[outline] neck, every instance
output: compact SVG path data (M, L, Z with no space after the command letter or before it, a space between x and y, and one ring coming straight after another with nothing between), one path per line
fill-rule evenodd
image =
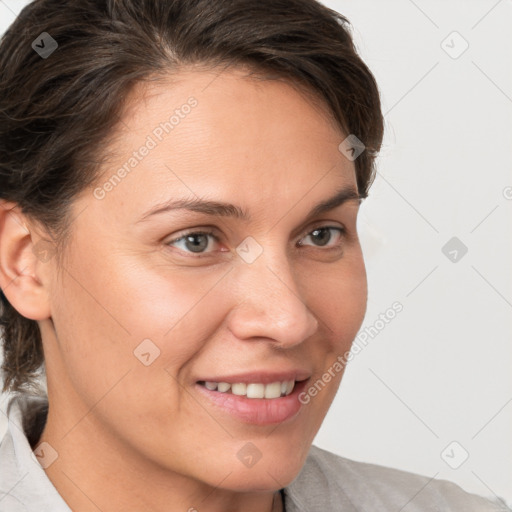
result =
M122 510L128 512L147 510L162 512L173 510L212 512L283 512L281 492L239 492L221 488L222 483L229 475L219 475L219 485L214 487L189 477L152 464L139 455L123 446L122 442L98 426L93 415L87 415L76 425L71 421L55 417L53 411L60 409L50 407L47 422L40 440L49 443L59 454L58 459L45 470L50 480L71 509L76 512L95 512L99 510Z

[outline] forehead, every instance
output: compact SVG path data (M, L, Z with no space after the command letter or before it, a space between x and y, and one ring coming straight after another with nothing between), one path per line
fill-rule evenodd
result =
M282 80L264 80L248 77L245 70L206 71L188 70L158 82L150 82L137 86L129 97L111 149L114 156L110 161L100 183L106 183L120 168L125 167L122 180L109 188L107 200L133 206L134 210L146 209L148 201L158 201L177 195L207 196L222 200L232 200L234 196L247 203L256 197L259 201L254 206L265 210L276 201L296 202L298 196L316 187L319 194L356 182L354 165L337 149L344 137L322 102Z
M282 110L290 106L303 110L305 102L310 110L323 117L322 124L327 121L333 130L338 130L338 126L324 100L318 93L298 80L275 73L259 70L243 65L228 67L208 67L203 64L183 66L177 71L167 75L155 75L144 81L136 83L128 95L124 107L123 120L126 122L138 115L148 113L154 108L163 107L168 101L178 103L192 93L204 103L213 98L216 103L226 100L225 106L245 103L248 111L260 110L261 104L256 109L256 105L248 100L265 101L271 106L278 104ZM171 103L166 107L173 107Z
M171 120L173 125L173 135L184 130L177 125L192 125L199 136L209 128L217 133L209 132L210 136L219 135L214 141L219 142L223 135L235 136L237 140L244 140L247 135L255 142L261 140L256 134L276 134L276 130L298 137L315 133L325 139L331 139L339 143L342 134L330 110L317 94L298 84L282 78L253 73L244 68L201 70L186 69L178 74L152 81L136 84L127 99L119 128L123 136L142 135L163 122ZM182 112L190 98L195 98L198 108L193 109L192 116ZM173 113L177 115L179 119L172 120ZM183 122L187 117L189 122Z

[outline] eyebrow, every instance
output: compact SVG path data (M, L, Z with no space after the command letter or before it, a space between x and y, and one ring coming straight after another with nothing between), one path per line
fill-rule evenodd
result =
M156 205L148 211L144 213L137 223L142 222L155 215L177 210L186 210L213 216L230 217L248 222L251 220L250 214L238 205L224 202L196 198L194 199L174 199ZM308 219L322 214L332 210L348 201L356 201L361 202L363 198L352 186L347 186L338 190L335 195L315 205L308 215Z

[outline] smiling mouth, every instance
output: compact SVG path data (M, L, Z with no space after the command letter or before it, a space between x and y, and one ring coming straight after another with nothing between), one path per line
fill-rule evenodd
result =
M224 382L198 381L199 384L211 391L215 391L226 394L231 394L248 398L259 399L263 398L272 399L288 396L292 393L297 381L293 380L277 381L269 384L257 383L230 383Z

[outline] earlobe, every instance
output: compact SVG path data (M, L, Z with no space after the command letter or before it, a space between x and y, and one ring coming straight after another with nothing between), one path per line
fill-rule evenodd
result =
M38 252L35 232L30 230L30 225L16 203L0 200L0 287L9 302L22 316L34 320L43 320L50 317L50 311L47 290L42 276L44 261Z

